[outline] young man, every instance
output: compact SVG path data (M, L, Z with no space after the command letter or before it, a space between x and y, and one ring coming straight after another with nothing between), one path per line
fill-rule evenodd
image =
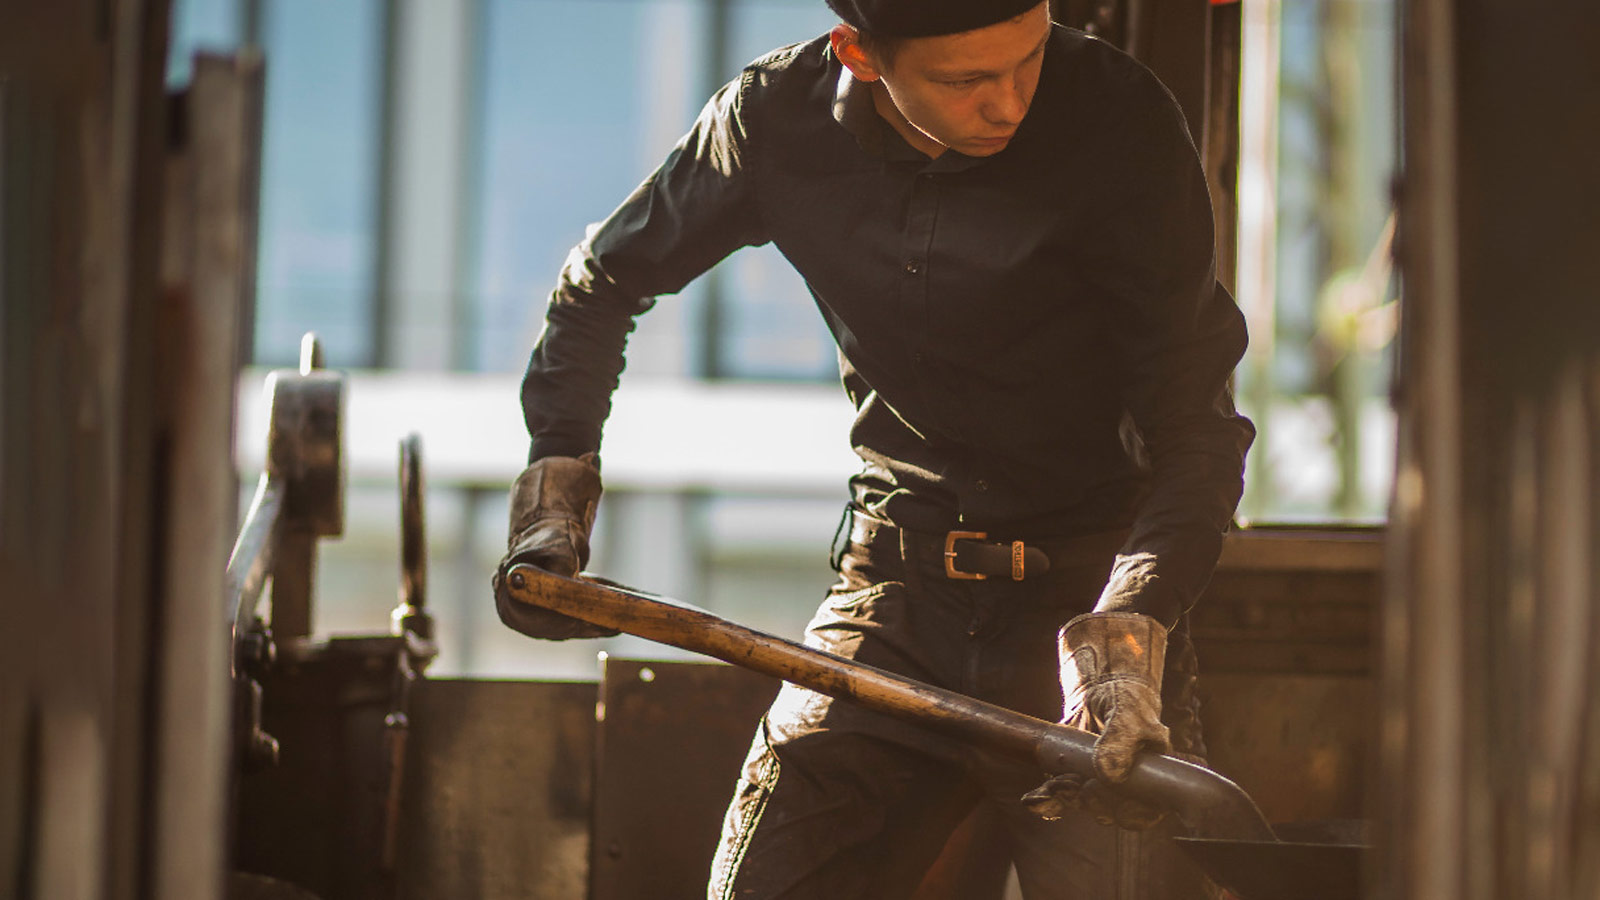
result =
M1177 104L1145 68L1110 46L1049 22L1047 4L1033 0L827 0L843 22L825 37L764 56L718 93L664 164L571 255L522 387L533 461L512 489L511 561L574 574L587 559L587 537L601 489L597 453L632 318L739 247L773 241L805 278L842 351L842 382L858 413L851 440L861 459L838 555L839 579L806 632L808 644L1041 717L1066 720L1101 733L1095 762L1103 780L1120 780L1141 748L1202 755L1184 614L1208 580L1241 490L1243 458L1254 431L1233 409L1226 382L1246 343L1241 314L1214 277L1212 219L1203 175ZM711 881L711 897L907 897L955 824L977 803L989 804L1004 825L1027 897L1111 897L1162 850L1076 814L1048 823L1020 802L1039 772L789 685L761 724L727 818ZM531 636L558 638L602 633L574 620L518 606L496 591L503 620ZM1078 802L1105 794L1092 785L1055 784ZM1133 822L1112 804L1100 804L1101 818ZM1033 806L1061 812L1047 789Z

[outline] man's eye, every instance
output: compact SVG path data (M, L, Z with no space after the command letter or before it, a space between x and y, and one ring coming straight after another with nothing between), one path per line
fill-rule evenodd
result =
M946 85L953 88L962 89L974 86L981 80L978 78L967 78L958 80L945 82Z

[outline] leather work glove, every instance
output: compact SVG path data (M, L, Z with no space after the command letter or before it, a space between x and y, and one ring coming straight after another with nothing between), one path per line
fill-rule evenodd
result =
M1047 820L1059 819L1068 808L1083 808L1103 824L1136 830L1152 827L1163 817L1163 811L1115 793L1114 785L1126 779L1137 753L1148 750L1163 754L1172 752L1168 728L1161 723L1161 685L1167 646L1167 631L1158 620L1138 613L1110 613L1081 614L1061 629L1058 646L1061 680L1065 701L1062 723L1099 735L1093 752L1097 779L1068 774L1054 776L1022 799L1029 809Z
M530 637L557 640L613 636L619 632L516 601L505 588L506 573L514 564L527 563L552 573L570 577L576 576L588 562L590 535L602 490L597 456L591 452L580 457L548 457L534 461L518 477L510 490L510 523L507 554L501 560L492 579L498 613L504 624Z

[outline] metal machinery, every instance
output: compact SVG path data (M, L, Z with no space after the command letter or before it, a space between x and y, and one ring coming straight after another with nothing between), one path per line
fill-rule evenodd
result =
M422 679L433 652L425 595L421 454L415 437L400 447L402 595L390 628L367 635L316 640L309 633L315 541L342 528L342 377L321 367L314 339L307 338L300 370L272 373L268 463L228 568L235 615L235 894L242 897L414 898L460 896L542 899L700 896L725 801L756 719L777 688L775 679L722 665L606 659L599 684ZM1320 820L1320 841L1356 842L1349 824L1361 808L1372 681L1367 638L1377 571L1377 536L1368 532L1312 536L1278 532L1237 535L1195 629L1207 664L1208 734L1220 769L1238 779L1273 819ZM1000 897L1008 864L977 821L960 829L918 897ZM959 719L989 716L953 699L940 701ZM256 609L270 575L270 609Z
M266 872L325 897L395 897L402 781L406 760L413 684L435 655L432 621L425 609L426 569L420 442L414 435L400 446L401 530L401 591L388 634L312 640L312 585L317 539L343 532L343 378L322 366L319 344L308 334L299 371L274 372L268 379L271 411L267 464L229 564L229 604L234 610L231 659L234 689L235 804L235 865L245 872ZM266 879L235 875L238 890L271 894ZM270 618L257 614L262 592L271 580Z

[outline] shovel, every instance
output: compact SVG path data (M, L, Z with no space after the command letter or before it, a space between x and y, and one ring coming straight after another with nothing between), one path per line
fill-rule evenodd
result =
M714 658L878 711L1008 755L1034 761L1047 773L1093 776L1094 734L1033 717L739 625L702 609L590 576L567 578L527 565L515 565L508 571L506 585L514 600ZM1178 840L1216 882L1243 900L1355 900L1359 895L1360 845L1280 841L1252 799L1234 783L1209 769L1167 756L1143 753L1135 761L1119 792L1174 813L1188 835Z

